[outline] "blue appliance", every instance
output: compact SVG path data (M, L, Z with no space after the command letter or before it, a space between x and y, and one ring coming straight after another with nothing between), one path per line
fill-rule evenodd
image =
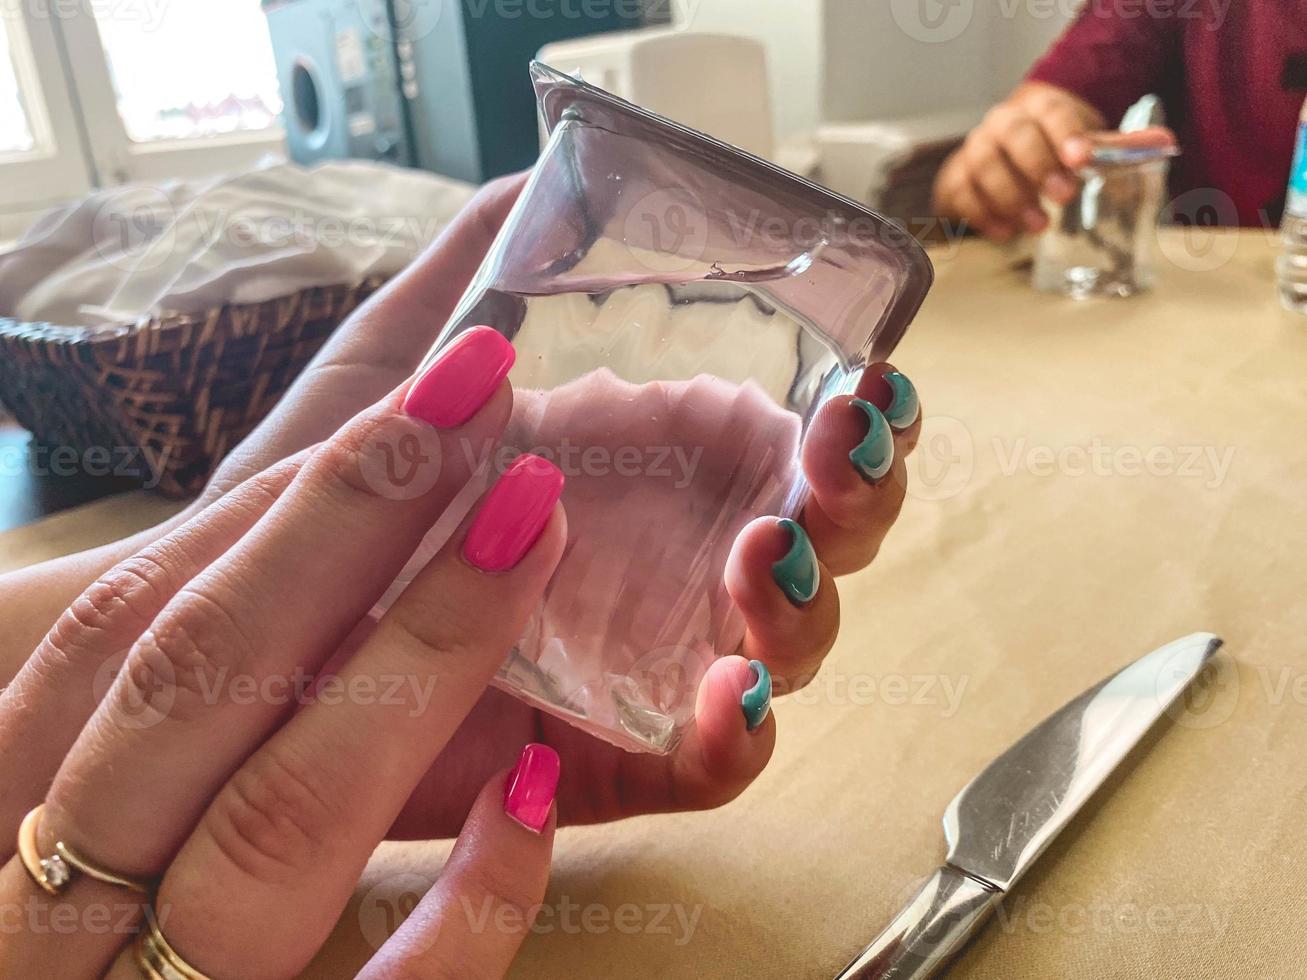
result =
M527 65L543 45L568 38L641 26L646 16L643 0L588 2L584 0L263 0L285 104L284 116L290 155L301 164L341 158L383 159L478 183L530 165L538 154L538 125Z
M264 0L263 7L269 28L284 106L283 117L291 159L303 164L346 158L380 159L410 166L414 162L387 0Z

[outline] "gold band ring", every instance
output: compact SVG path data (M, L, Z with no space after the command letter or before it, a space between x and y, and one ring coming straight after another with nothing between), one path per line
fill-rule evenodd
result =
M141 931L134 948L136 964L144 980L211 980L205 974L188 964L171 946L161 932L155 913L152 909L147 912L147 928Z
M119 874L95 864L63 841L56 841L54 854L41 858L37 842L37 829L46 804L42 803L30 811L23 820L18 831L17 849L23 865L36 884L51 895L61 895L75 880L78 873L105 883L149 895L153 889L153 881Z

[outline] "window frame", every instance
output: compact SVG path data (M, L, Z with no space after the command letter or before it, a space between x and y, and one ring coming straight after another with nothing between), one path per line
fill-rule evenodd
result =
M132 140L119 113L109 65L91 3L71 4L0 4L0 13L10 40L14 70L26 107L34 145L30 150L0 153L0 244L18 239L35 218L51 208L94 191L134 182L203 177L250 169L268 156L286 160L285 131L280 124L259 131L246 131L189 139L167 139L143 142Z
M8 34L15 75L24 100L34 146L29 150L0 153L0 239L14 237L36 215L60 201L89 192L95 184L78 121L73 92L69 86L55 20L38 12L38 4L0 4L0 14Z
M285 159L285 129L279 124L264 130L236 132L190 139L167 139L139 142L131 138L119 113L107 55L90 4L71 5L60 21L69 64L77 66L71 77L82 110L88 147L100 186L114 186L131 182L205 176L252 167L269 153Z

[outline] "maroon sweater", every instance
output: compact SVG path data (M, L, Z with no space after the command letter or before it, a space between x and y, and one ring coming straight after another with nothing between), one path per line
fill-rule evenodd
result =
M1177 217L1273 227L1278 224L1283 207L1295 141L1296 124L1307 89L1307 0L1090 0L1083 12L1027 76L1068 90L1097 108L1112 127L1135 100L1151 92L1160 96L1184 154L1173 163L1171 182L1172 195L1190 194L1176 204Z

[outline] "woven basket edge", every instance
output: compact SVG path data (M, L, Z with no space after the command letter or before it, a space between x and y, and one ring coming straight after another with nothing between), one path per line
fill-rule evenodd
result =
M373 293L388 281L388 277L376 274L354 282L307 287L257 302L226 304L201 312L184 312L166 313L132 322L100 327L80 327L59 325L43 321L26 321L11 317L0 317L0 341L80 347L119 343L125 338L143 331L160 331L196 325L217 314L251 315L264 308L276 306L306 295L326 292L343 293L363 289Z

